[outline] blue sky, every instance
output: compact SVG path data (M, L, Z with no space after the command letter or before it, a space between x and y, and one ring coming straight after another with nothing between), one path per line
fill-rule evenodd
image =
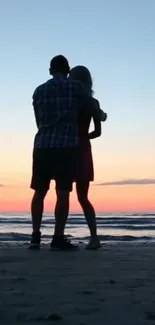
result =
M1 152L2 157L0 170L2 174L12 175L11 167L15 172L30 174L30 158L34 135L36 130L31 102L31 97L36 86L49 78L48 71L50 58L60 53L67 56L71 66L78 64L86 65L93 75L95 95L100 101L101 105L108 114L108 121L103 127L103 135L101 139L93 141L93 147L96 166L96 175L98 181L118 179L132 177L154 177L155 154L154 150L155 130L154 126L155 118L155 0L98 0L94 1L82 0L77 1L71 0L62 1L46 0L0 0L0 47L1 51L0 70L1 74L0 83L1 92L0 101L0 110L1 116L0 120ZM9 164L13 154L14 158L11 166Z

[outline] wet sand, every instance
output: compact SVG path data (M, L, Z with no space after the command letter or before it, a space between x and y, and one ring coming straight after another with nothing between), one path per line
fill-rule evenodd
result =
M0 247L0 324L35 324L90 325L132 325L155 324L155 243L108 243L98 251L87 251L82 247L80 251L74 252L51 252L46 245L38 252L27 250L25 245L19 247L2 245Z

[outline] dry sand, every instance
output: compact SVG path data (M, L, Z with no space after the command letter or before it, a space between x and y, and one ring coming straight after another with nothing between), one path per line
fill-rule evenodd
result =
M155 324L155 243L138 244L124 243L116 244L108 243L100 250L96 252L86 251L82 248L76 252L50 252L47 246L43 247L40 252L28 251L26 247L0 246L0 325L7 324L40 324L44 325L48 324L79 325L132 325Z

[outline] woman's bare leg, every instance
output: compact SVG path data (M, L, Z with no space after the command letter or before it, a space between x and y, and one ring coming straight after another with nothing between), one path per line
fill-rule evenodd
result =
M89 248L98 248L100 245L99 239L97 235L97 231L96 218L94 207L93 207L88 198L89 184L89 182L78 181L76 184L76 189L78 200L82 208L88 225L90 232L91 239L90 242L88 246L92 246Z

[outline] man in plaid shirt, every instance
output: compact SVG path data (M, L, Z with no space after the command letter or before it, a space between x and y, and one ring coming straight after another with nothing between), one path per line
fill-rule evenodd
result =
M31 186L35 191L32 201L32 205L31 209L32 215L33 232L30 247L32 249L38 249L40 245L41 234L40 229L43 211L43 207L44 199L49 188L51 179L55 179L57 199L55 210L55 219L56 219L54 236L51 244L51 248L62 249L75 249L74 245L64 237L64 230L69 210L69 194L72 190L72 185L78 160L78 117L79 109L85 105L93 110L93 105L92 100L88 95L81 83L74 81L67 77L70 70L67 59L60 55L52 58L50 65L50 74L54 77L37 88L33 95L33 105L38 131L35 137L33 155L33 168Z

